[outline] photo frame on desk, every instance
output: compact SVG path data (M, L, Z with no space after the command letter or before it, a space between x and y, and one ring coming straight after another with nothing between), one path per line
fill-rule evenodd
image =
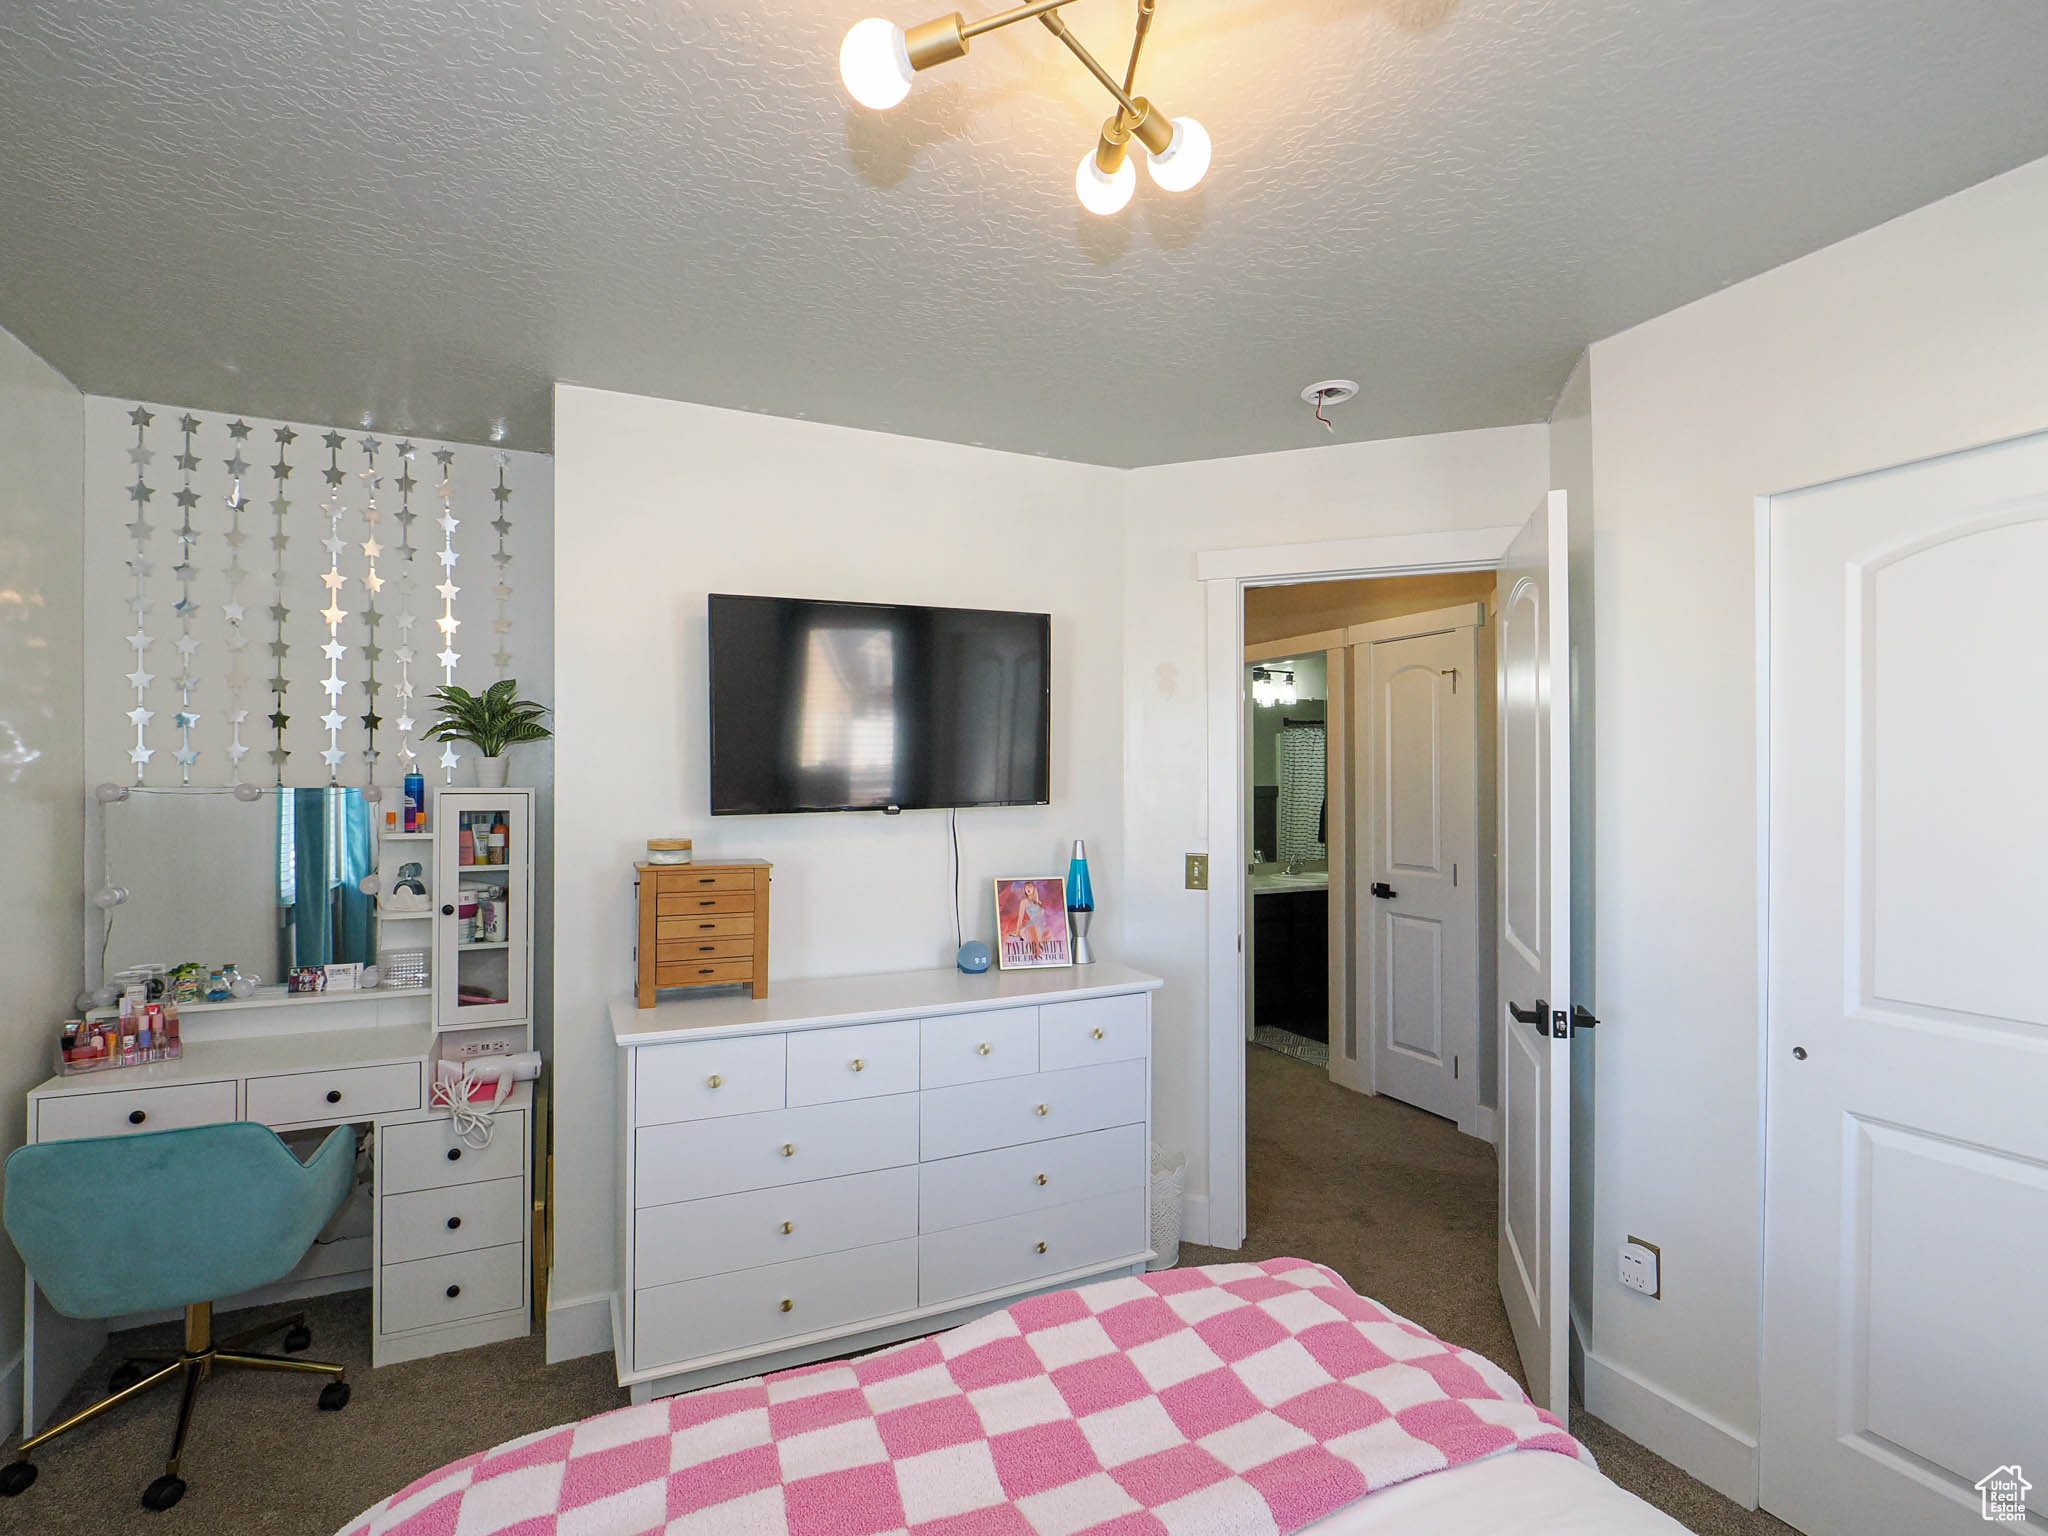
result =
M1059 876L997 878L993 881L996 912L997 960L1002 971L1069 967L1074 965L1064 878Z

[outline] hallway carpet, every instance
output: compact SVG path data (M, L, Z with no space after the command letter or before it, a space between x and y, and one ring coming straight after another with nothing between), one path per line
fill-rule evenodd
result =
M1481 1353L1522 1379L1520 1362L1496 1280L1497 1167L1492 1146L1461 1134L1452 1123L1390 1099L1359 1096L1331 1083L1325 1071L1269 1049L1247 1050L1248 1230L1246 1246L1234 1251L1183 1244L1179 1257L1183 1266L1298 1255L1330 1266L1354 1288L1446 1339ZM1702 1536L1793 1536L1792 1529L1771 1516L1742 1508L1575 1407L1572 1429L1593 1451L1606 1475Z

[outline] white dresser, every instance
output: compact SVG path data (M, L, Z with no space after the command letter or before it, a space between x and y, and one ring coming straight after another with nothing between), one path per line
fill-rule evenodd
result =
M1149 1251L1150 995L1160 980L1102 961L1072 970L966 975L950 970L779 983L772 998L698 997L641 1009L627 996L610 1008L620 1070L619 1289L613 1330L619 1377L636 1401L882 1344L949 1325L1027 1293L1142 1269Z

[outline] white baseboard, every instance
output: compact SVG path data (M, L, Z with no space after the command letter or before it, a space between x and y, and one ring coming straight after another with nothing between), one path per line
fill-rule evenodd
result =
M609 1351L613 1350L612 1297L610 1292L576 1298L554 1298L551 1292L546 1318L546 1361L551 1364Z
M1590 1323L1575 1308L1569 1311L1568 1354L1568 1373L1572 1391L1582 1403L1586 1401L1586 1364L1588 1351L1585 1340L1590 1333Z
M1498 1108L1476 1104L1473 1111L1473 1118L1469 1127L1460 1126L1464 1133L1498 1147Z
M1587 1348L1583 1354L1584 1399L1589 1412L1745 1508L1756 1509L1759 1501L1759 1461L1757 1440Z
M0 1441L11 1435L19 1427L23 1396L23 1354L18 1351L0 1369Z
M1203 1195L1190 1195L1185 1197L1183 1207L1182 1236L1184 1242L1205 1246L1210 1245L1209 1198Z

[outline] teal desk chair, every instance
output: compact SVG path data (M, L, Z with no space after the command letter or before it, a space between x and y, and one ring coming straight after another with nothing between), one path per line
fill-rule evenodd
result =
M160 1384L182 1379L183 1397L166 1471L141 1496L144 1507L158 1511L175 1505L187 1486L177 1475L199 1388L216 1367L309 1372L334 1378L320 1393L319 1408L337 1411L349 1401L343 1366L246 1351L248 1345L284 1328L286 1351L304 1350L312 1342L301 1312L215 1343L212 1336L212 1303L280 1280L296 1266L347 1198L353 1180L355 1139L350 1127L336 1127L304 1165L270 1128L250 1121L156 1132L25 1145L7 1157L3 1224L38 1287L56 1310L73 1318L105 1319L173 1307L186 1311L183 1352L135 1356L112 1374L109 1397L21 1443L17 1459L0 1472L0 1495L18 1496L37 1478L31 1454L45 1442Z

